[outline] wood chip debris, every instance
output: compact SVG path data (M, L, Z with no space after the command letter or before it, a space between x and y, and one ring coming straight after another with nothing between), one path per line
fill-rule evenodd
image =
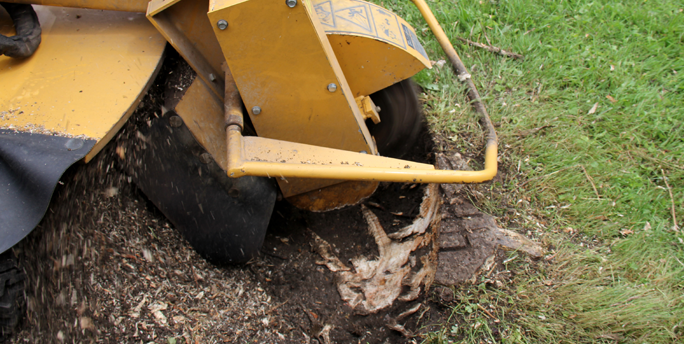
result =
M327 324L323 326L323 329L318 333L318 337L322 340L324 344L331 344L330 336L330 332L333 328L333 325Z
M167 319L165 315L160 311L165 310L169 307L166 303L160 302L156 302L148 306L149 311L151 312L154 317L156 322L163 325L167 323Z

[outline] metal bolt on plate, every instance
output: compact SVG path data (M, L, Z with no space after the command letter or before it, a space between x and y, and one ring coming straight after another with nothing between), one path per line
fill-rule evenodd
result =
M183 120L178 116L172 116L169 118L169 122L170 126L175 128L179 127L183 124Z
M217 26L220 30L224 30L227 29L228 25L228 22L226 20L222 19L217 22Z
M286 0L286 3L288 7L293 8L297 5L297 0Z
M252 113L255 115L259 115L261 112L261 108L258 106L254 106L252 109Z
M331 92L335 92L337 89L337 85L334 83L330 83L327 87L328 91Z

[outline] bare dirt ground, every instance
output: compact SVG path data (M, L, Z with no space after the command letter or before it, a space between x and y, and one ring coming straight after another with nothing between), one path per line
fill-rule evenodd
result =
M29 277L27 316L14 342L48 343L61 342L136 342L175 343L254 342L302 343L328 340L339 343L358 342L380 343L412 341L386 326L390 319L417 303L425 305L405 326L412 331L428 330L430 323L440 324L443 308L424 295L412 303L397 302L389 309L367 316L357 315L340 299L331 271L315 262L321 258L312 248L314 231L330 243L343 261L358 255L377 255L377 249L358 206L327 213L312 213L298 210L284 201L277 203L261 256L248 264L240 266L216 267L199 257L163 216L121 173L103 158L91 164L73 167L62 179L45 218L34 232L16 248ZM395 216L390 213L416 213L422 197L422 187L413 185L387 184L366 202L389 228L398 228L411 220L411 215Z
M55 192L51 206L41 224L15 249L29 277L27 314L13 342L18 343L102 342L107 343L215 343L227 342L314 343L419 343L426 333L439 328L451 314L448 306L454 299L453 289L434 285L411 302L396 301L392 306L370 315L357 315L340 297L335 282L335 275L324 266L316 263L322 257L313 249L314 233L331 244L332 250L344 262L356 256L377 257L378 250L359 205L325 213L313 213L299 210L282 200L276 204L261 256L244 265L218 267L204 261L115 164L115 145L110 144L92 163L72 167L63 177ZM418 214L424 186L386 183L363 204L376 215L388 233L407 224ZM409 159L433 162L432 139L425 134ZM447 212L457 214L450 219L457 222L458 217L470 218L477 210L468 203L461 214L459 203L453 201L454 193L466 192L460 189L452 191ZM472 255L468 234L463 230L450 251ZM479 269L488 254L465 264L471 273ZM398 320L405 327L403 333L389 327ZM400 314L417 306L417 311L397 320ZM501 261L501 252L491 255ZM497 265L489 264L489 275ZM497 286L493 276L489 287Z

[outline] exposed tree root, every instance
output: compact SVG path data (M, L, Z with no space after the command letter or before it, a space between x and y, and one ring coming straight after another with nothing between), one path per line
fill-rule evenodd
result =
M335 274L338 291L341 297L358 314L370 314L392 305L395 300L408 301L415 300L419 295L422 285L429 286L434 279L436 265L436 247L434 243L434 232L428 228L439 221L438 211L440 202L438 185L428 185L420 210L420 214L412 224L391 235L387 235L375 214L363 205L362 211L369 227L369 231L378 246L379 256L376 260L365 257L356 257L351 260L352 268L345 265L331 252L329 244L315 234L315 249L324 259L317 264L325 265ZM428 253L420 257L416 257L416 250L431 245ZM415 263L419 258L420 264Z

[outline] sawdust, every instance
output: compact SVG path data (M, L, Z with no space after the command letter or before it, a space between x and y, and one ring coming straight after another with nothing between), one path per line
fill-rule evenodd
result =
M219 268L211 265L198 256L162 216L149 206L121 174L112 168L100 178L88 179L77 174L61 178L66 186L60 187L46 217L41 224L17 249L29 277L27 317L14 342L44 343L93 341L114 343L135 342L166 342L168 338L178 339L177 343L244 341L256 339L270 343L279 338L276 332L262 325L262 320L271 317L265 313L271 305L271 298L249 272L241 268ZM100 166L96 163L87 167L85 173L96 167L107 169L107 165ZM111 195L111 185L116 185L118 193Z

